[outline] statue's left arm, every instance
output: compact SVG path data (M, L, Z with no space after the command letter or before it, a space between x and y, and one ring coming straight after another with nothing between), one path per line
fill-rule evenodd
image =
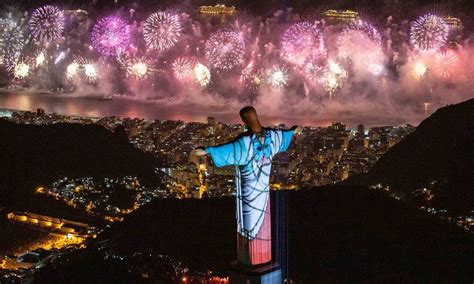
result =
M288 148L291 142L294 135L295 134L299 133L299 127L295 126L293 126L293 127L287 130L275 130L275 136L273 139L274 145L276 149L275 154L278 153L285 152Z

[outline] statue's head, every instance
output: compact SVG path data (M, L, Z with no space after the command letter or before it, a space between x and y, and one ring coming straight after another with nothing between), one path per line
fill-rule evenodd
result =
M239 114L242 120L249 128L260 127L260 122L259 122L257 114L255 108L251 106L246 106L240 110Z

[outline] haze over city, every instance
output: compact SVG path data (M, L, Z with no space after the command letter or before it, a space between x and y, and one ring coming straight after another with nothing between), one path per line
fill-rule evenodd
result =
M100 4L96 10L82 10L92 4L86 1L73 4L60 3L44 7L31 3L25 4L35 15L24 14L18 5L3 4L5 36L2 42L4 71L3 86L39 96L55 93L59 102L49 102L49 98L31 98L31 105L41 106L51 112L61 109L56 106L71 97L104 97L125 102L114 102L108 114L127 115L118 108L128 108L140 118L140 106L135 107L135 101L149 103L156 113L144 115L148 118L164 119L182 116L185 109L198 115L184 120L205 120L206 114L211 111L221 116L224 122L238 122L233 116L243 104L251 104L264 109L269 122L288 120L298 123L328 125L330 121L341 120L353 126L362 123L374 125L411 123L416 124L440 106L460 102L471 97L473 56L472 25L463 8L463 2L417 5L406 3L376 3L359 11L338 9L362 6L362 2L335 3L331 10L328 2L297 9L277 4L263 12L259 6L254 13L250 8L236 7L219 15L214 12L199 12L197 5L186 1L169 5L155 3L157 15L148 11L146 1L131 1L109 5ZM2 101L0 107L27 108L26 103ZM43 15L52 17L53 28L45 26L41 21ZM117 34L110 30L102 31L108 24L117 25ZM76 113L63 110L64 114L87 114L87 109L79 109ZM167 31L153 30L161 24L166 25ZM101 110L91 110L101 116ZM86 108L95 108L83 102Z

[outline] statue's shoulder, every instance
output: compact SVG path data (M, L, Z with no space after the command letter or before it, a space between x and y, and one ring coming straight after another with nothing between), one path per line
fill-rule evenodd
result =
M273 133L279 130L279 129L267 127L264 129L267 131L273 132Z
M229 142L231 143L239 141L240 142L244 142L251 139L252 133L250 131L246 131L246 132L241 133Z
M246 131L244 132L239 134L235 139L235 140L239 140L243 139L243 140L251 138L252 134L250 131Z
M265 129L272 137L272 138L276 135L278 135L278 131L280 131L280 129L272 128L265 128Z

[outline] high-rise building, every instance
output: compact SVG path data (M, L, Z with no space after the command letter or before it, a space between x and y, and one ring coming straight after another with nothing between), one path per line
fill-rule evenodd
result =
M214 6L201 6L197 8L198 13L203 14L209 14L213 15L226 14L232 15L236 12L236 8L233 6L228 6L221 4L217 4Z
M363 124L359 124L357 127L357 132L358 136L363 137L364 137L365 133L365 128Z
M44 116L45 112L45 110L41 108L37 108L37 116L39 117Z
M207 124L210 126L214 126L216 122L215 118L213 117L208 117L207 120Z
M338 131L345 131L346 129L346 125L345 125L340 122L333 122L332 125L332 129Z
M322 15L324 20L329 24L340 24L351 23L357 20L359 16L358 12L357 12L350 10L328 10L322 13Z

